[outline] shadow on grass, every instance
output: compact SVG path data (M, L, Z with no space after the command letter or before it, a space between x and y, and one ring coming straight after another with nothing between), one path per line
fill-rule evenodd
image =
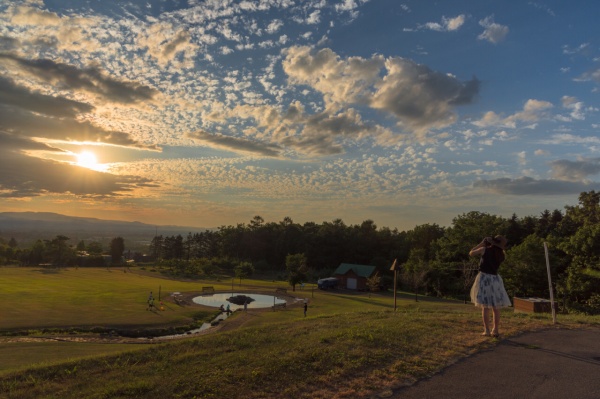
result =
M363 304L368 304L372 306L381 307L385 309L394 309L394 302L393 295L381 295L377 298L369 297L363 294L355 292L351 293L339 292L339 291L334 293L330 292L329 295L349 301L352 301ZM459 305L464 306L463 301L459 301L450 299L431 297L423 296L419 296L416 302L414 294L398 292L397 295L397 300L402 301L404 305L402 306L417 306L421 303L426 304L451 305ZM386 301L384 302L380 301L383 297Z
M53 268L47 267L49 268L44 268L33 270L36 272L43 274L60 274L62 271L62 269L57 267L51 267Z

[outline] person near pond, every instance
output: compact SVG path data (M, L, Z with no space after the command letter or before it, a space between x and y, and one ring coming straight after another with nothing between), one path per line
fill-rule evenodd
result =
M219 309L221 313L225 312L225 309L223 304L221 304L219 308Z
M227 304L226 311L227 315L229 315L231 313L230 304Z
M147 310L152 310L154 307L154 300L152 291L151 291L147 300L147 304L148 304Z
M306 317L307 311L307 303L305 300L304 304L303 309L304 307L304 317Z
M477 306L482 308L482 317L484 329L483 336L499 337L500 313L500 308L511 306L511 302L505 289L502 278L498 274L499 267L505 258L506 238L498 234L495 238L489 237L484 238L482 242L470 250L469 256L480 256L479 271L471 290L471 301ZM493 327L490 332L490 309L493 314Z

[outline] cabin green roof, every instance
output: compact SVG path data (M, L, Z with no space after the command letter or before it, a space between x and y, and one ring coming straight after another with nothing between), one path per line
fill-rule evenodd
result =
M361 265L341 263L335 271L334 274L337 275L344 275L351 270L358 276L368 278L372 275L375 270L375 266Z

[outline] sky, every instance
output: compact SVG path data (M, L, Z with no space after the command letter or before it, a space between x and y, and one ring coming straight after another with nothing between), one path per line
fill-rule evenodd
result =
M0 211L58 212L67 215L203 228L249 223L256 215L271 223L288 217L297 223L342 221L349 225L371 220L378 226L408 230L427 222L449 227L455 217L474 210L505 217L539 216L540 212L577 204L579 192L600 190L600 5L596 0L561 1L291 0L146 0L142 1L52 0L0 0Z

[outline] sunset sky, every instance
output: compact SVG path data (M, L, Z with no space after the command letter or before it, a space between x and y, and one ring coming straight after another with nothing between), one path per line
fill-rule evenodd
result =
M580 192L600 189L600 3L596 0L583 1L267 0L148 0L144 1L52 0L0 0L0 211L45 211L77 216L207 228L249 222L256 214L273 223L289 217L296 223L342 220L349 225L372 219L377 226L408 230L424 222L448 226L454 217L469 211L482 211L506 217L535 215L576 203Z

